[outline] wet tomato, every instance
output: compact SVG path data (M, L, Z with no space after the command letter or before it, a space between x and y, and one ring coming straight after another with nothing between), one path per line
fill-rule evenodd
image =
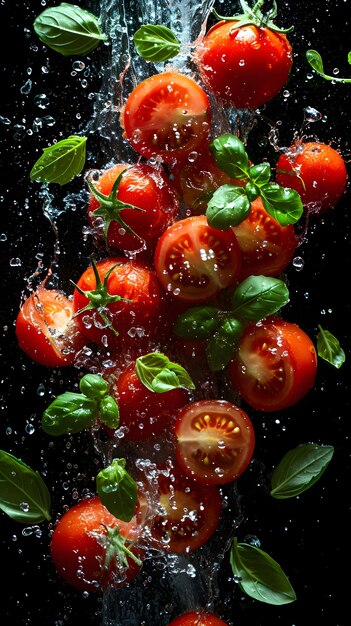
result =
M200 85L191 78L175 71L169 71L154 75L140 82L129 95L121 114L121 124L124 130L124 135L138 153L147 158L154 157L160 157L162 161L169 163L180 156L195 150L209 134L211 119L210 103L207 95Z
M169 623L169 626L226 626L228 625L214 614L210 612L197 610L198 611L189 611L176 618Z
M248 324L241 338L238 351L227 368L229 380L233 387L250 406L259 411L275 411L287 408L294 405L302 399L314 385L317 371L317 356L315 347L311 339L297 324L285 321L276 317L272 317L255 324Z
M218 294L221 290L234 284L237 280L241 267L241 252L234 232L230 229L222 231L210 227L205 216L192 216L175 222L161 236L156 247L154 263L159 280L165 291L178 299L193 303L201 303Z

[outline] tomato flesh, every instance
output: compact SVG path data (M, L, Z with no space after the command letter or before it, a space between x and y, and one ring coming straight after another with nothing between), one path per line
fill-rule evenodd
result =
M210 612L206 611L188 611L170 622L168 626L226 626L228 625L214 614Z

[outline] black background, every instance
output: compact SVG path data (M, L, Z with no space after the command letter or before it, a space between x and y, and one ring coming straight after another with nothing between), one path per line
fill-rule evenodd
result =
M350 362L350 194L349 189L336 208L322 219L312 219L299 253L305 264L299 272L292 266L287 270L291 299L283 316L298 323L314 340L319 323L335 334L346 352L346 362L339 371L320 359L316 387L294 408L272 416L253 415L257 443L253 463L238 483L244 519L238 531L240 541L250 534L258 537L262 547L282 565L297 594L297 602L283 607L272 607L244 597L230 580L228 561L224 560L219 577L220 596L215 606L221 616L236 626L267 625L302 626L311 622L321 625L344 626L348 623L347 571L350 560ZM63 58L41 45L32 32L33 18L44 9L40 1L20 3L6 0L0 5L0 18L8 36L6 45L3 39L0 122L1 142L1 234L0 240L2 280L1 308L2 320L2 416L0 426L0 446L42 473L52 492L53 519L79 496L94 488L94 478L100 462L94 451L88 434L62 439L49 448L47 439L40 430L40 417L51 398L76 381L76 371L52 371L33 363L18 349L13 326L23 294L38 269L42 279L53 265L62 276L61 288L68 288L68 278L77 279L90 253L90 243L81 236L86 221L81 199L73 195L71 205L52 224L44 214L39 185L29 181L29 171L45 144L83 129L93 113L93 99L88 95L99 90L98 50L84 60L91 71L86 88L81 85L82 74L73 75L72 59ZM290 95L279 95L261 111L265 118L259 119L248 140L248 153L255 163L266 157L273 166L278 154L267 138L270 124L279 129L278 146L288 146L301 131L305 107L313 107L322 113L322 120L305 126L302 132L340 149L349 170L351 113L350 108L351 85L327 82L313 73L305 60L305 51L312 46L322 54L328 75L337 67L341 76L351 75L347 59L350 29L346 18L349 2L304 2L279 3L280 24L294 24L294 31L289 37L294 49L294 66L286 88ZM2 591L0 605L0 624L66 626L80 622L94 626L100 625L101 597L86 597L66 586L58 577L47 555L51 525L44 523L33 533L0 513ZM267 495L267 476L285 453L299 443L311 442L335 446L334 458L321 480L300 498L277 502ZM56 123L33 131L34 119L52 115ZM45 93L50 101L45 111L35 104L35 96ZM60 207L63 191L55 189L55 206ZM81 179L70 186L71 194L79 194ZM22 93L27 79L33 81L30 93ZM87 155L91 165L94 161L94 152Z

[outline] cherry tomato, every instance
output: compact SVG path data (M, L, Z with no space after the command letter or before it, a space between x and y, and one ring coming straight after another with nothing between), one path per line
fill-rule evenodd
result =
M117 551L114 553L109 563L105 562L106 553L109 543L109 536L113 529L119 528L120 534L130 542L136 542L139 533L136 516L128 523L119 520L109 512L98 497L95 496L81 501L74 505L64 513L57 523L51 538L50 549L51 558L58 572L68 584L83 591L98 592L110 586L121 587L136 577L140 570L140 564L131 557L128 557L128 567L123 566ZM138 559L142 556L141 551L132 544L125 544Z
M216 485L206 486L184 474L176 465L172 470L160 467L158 473L157 483L159 500L158 505L160 512L153 519L150 530L150 542L155 548L174 553L186 553L194 551L206 543L218 527L222 506L222 501L219 489Z
M34 362L50 367L60 367L72 365L75 360L77 353L83 346L86 339L79 330L76 322L72 320L73 310L73 303L57 289L46 289L43 282L37 289L28 296L19 310L16 320L16 334L19 346Z
M225 484L231 482L239 477L247 467L252 457L255 443L254 429L251 421L247 414L242 409L228 401L215 399L204 399L187 405L178 414L175 426L176 448L177 461L184 472L205 484Z
M276 167L276 182L282 186L289 187L295 190L300 194L303 204L314 213L323 213L334 207L338 203L345 191L348 177L345 163L340 153L329 145L317 141L304 143L299 140L289 148L287 152L280 155Z
M237 280L241 267L241 252L233 230L221 231L210 227L205 216L192 216L175 222L161 236L156 247L154 263L159 280L165 291L171 294L177 299L194 303L201 303L216 295L225 288L234 284Z
M197 610L198 611L190 611L185 613L171 621L168 626L226 626L228 625L214 614L210 612Z
M121 114L121 124L124 130L124 135L138 153L147 158L159 156L164 163L170 163L176 158L192 151L209 135L211 120L210 103L207 95L203 89L191 78L175 71L170 71L154 75L144 80L136 86L129 96Z
M118 163L107 169L100 175L96 182L91 180L96 189L106 197L102 199L91 193L88 209L89 220L93 224L102 219L104 230L107 226L106 240L108 248L121 251L140 251L152 256L158 238L162 233L172 222L179 212L179 202L168 180L162 171L144 163L132 165ZM114 183L123 172L117 191L112 199L113 207L109 197L112 191ZM133 209L130 205L137 207Z
M287 408L294 405L302 399L314 385L317 369L317 354L313 343L309 337L297 324L285 321L274 316L255 324L250 324L246 327L239 344L238 352L227 368L229 380L233 387L250 406L261 411L275 411Z
M110 257L96 263L96 270L98 274L98 281L95 274L93 265L88 267L79 278L74 294L74 309L79 327L87 339L94 343L117 350L126 350L148 345L149 341L156 336L161 324L162 300L163 295L155 273L146 263L130 260L124 257ZM85 292L94 293L91 297L96 303L96 308L84 310L91 302L88 296L82 294L79 289ZM106 283L105 291L100 298L101 286ZM113 302L115 297L122 299Z
M240 27L235 27L238 22L223 20L212 26L195 50L194 59L197 65L202 79L206 86L217 96L229 102L237 108L255 109L266 103L279 93L288 79L292 65L292 48L285 34L275 32L268 28L260 28L252 24Z
M258 198L251 203L251 210L247 218L233 228L241 250L242 260L242 267L239 281L244 280L248 275L278 276L288 265L292 259L298 243L298 239L293 225L282 226L272 217L268 214L263 205L261 198Z

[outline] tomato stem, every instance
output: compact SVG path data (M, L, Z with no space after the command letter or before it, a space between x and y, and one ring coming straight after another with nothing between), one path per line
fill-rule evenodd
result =
M295 28L292 26L286 29L282 28L279 28L273 21L278 15L276 0L273 0L273 6L265 15L261 10L261 8L264 4L265 0L258 0L251 8L245 0L240 0L241 8L242 6L243 13L232 16L221 16L214 8L212 11L217 20L236 21L235 28L240 28L252 24L259 28L268 28L273 31L280 33L286 33L290 32Z

